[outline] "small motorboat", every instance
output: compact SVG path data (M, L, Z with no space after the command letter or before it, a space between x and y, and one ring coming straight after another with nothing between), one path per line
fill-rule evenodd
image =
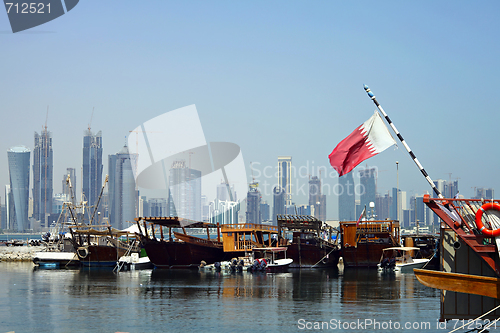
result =
M420 269L431 259L423 258L418 258L417 254L420 248L414 247L391 247L383 250L383 252L378 268L379 271L390 271L413 272L414 268Z
M268 247L266 248L253 248L253 254L254 262L252 266L248 268L248 271L256 271L277 272L286 271L293 262L293 259L289 258L286 258L286 247ZM277 257L281 257L282 255L284 258L277 259Z
M253 248L251 254L247 256L234 258L229 261L216 262L208 265L203 261L201 263L199 267L199 272L212 272L233 273L246 271L249 272L277 272L286 271L294 260L290 258L286 258L286 247L268 247L266 248ZM276 259L279 257L283 257L285 258Z

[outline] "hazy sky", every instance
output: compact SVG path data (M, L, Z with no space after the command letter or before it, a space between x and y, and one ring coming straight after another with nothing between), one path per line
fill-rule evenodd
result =
M102 131L107 174L107 155L120 151L130 131L146 121L168 111L193 104L197 107L206 140L233 142L241 147L250 182L250 161L262 183L276 184L275 177L264 178L265 166L276 168L279 155L291 155L297 171L302 168L293 202L307 204L307 187L301 194L300 187L320 165L329 171L322 174L324 183L332 187L337 183L336 172L329 166L328 155L338 143L373 114L375 107L362 88L367 84L433 179L458 180L460 192L467 197L473 196L473 187L492 187L500 191L499 180L496 176L500 159L497 148L500 119L497 106L500 48L498 33L500 29L500 2L442 1L437 2L367 1L110 1L84 0L62 17L28 31L12 34L5 10L0 10L1 75L0 88L1 93L0 184L9 184L6 150L15 145L24 145L33 150L33 132L42 130L49 105L47 127L52 132L54 152L54 193L60 192L63 175L67 167L81 169L83 136L95 107L91 125L93 131ZM379 169L378 192L383 193L396 186L396 161L399 161L399 186L410 195L432 190L400 144L398 149L391 148L366 162ZM332 194L327 196L329 218L336 218L337 198Z

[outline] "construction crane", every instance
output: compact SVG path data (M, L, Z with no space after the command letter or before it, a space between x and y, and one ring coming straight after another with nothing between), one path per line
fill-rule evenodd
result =
M254 162L250 162L250 166L252 178L252 183L249 184L250 189L257 189L259 185L259 183L255 181L255 178L253 172L252 163Z
M94 109L95 108L94 106L91 114L91 116L88 126L89 133L91 130L91 125L93 117Z

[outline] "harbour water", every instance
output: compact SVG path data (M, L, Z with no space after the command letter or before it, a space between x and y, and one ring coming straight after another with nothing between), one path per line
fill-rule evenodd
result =
M189 331L216 332L248 332L257 330L279 332L312 331L321 323L323 330L336 331L400 332L406 326L412 332L447 332L438 328L439 306L439 291L425 287L417 281L412 273L404 274L399 273L381 274L374 269L318 270L292 270L286 273L272 274L251 274L246 272L238 274L202 273L195 271L174 270L170 271L150 270L114 273L110 270L68 269L49 270L37 269L30 263L0 263L0 332L185 332ZM423 323L431 323L424 328Z

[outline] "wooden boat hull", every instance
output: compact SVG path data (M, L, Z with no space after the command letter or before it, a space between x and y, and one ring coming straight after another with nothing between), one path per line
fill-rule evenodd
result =
M293 259L293 261L289 267L292 268L318 268L337 267L340 254L340 250L332 246L325 245L321 247L317 244L293 243L287 247L287 257Z
M143 238L142 242L148 256L155 267L162 269L189 268L197 269L202 260L209 264L230 259L239 255L232 253L225 253L222 248L212 247L195 244L179 241L174 241L154 240Z
M379 263L384 249L394 246L393 244L383 243L374 243L371 242L367 243L359 243L357 247L344 247L342 251L343 262L345 267L376 267Z
M420 283L428 287L450 291L472 294L490 297L500 299L500 279L498 278L466 274L444 272L420 269L414 269L414 273Z
M121 256L125 255L126 250L124 249L110 246L94 245L87 246L78 248L76 252L79 258L82 265L86 267L115 267L117 262ZM87 250L85 252L84 248Z

